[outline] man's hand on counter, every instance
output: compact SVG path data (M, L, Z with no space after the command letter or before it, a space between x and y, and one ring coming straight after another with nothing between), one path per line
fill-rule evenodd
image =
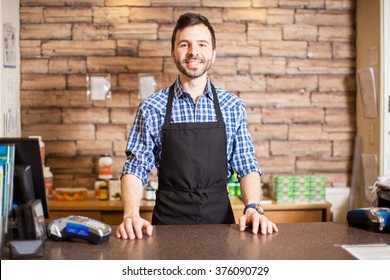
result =
M262 235L270 234L278 232L278 229L276 225L268 219L265 215L261 214L260 214L254 209L247 209L246 214L240 217L239 222L240 231L244 231L247 225L248 226L252 226L252 230L253 234L257 234L259 230L259 226L260 227L260 231Z
M123 221L118 227L116 231L116 234L117 238L128 239L134 240L135 238L140 239L142 239L143 235L143 229L145 229L145 233L149 236L151 236L152 235L153 227L150 222L144 219L139 216L132 216L130 217L125 217Z
M139 216L132 216L130 217L125 217L122 223L117 227L116 234L117 238L128 239L132 240L136 239L143 239L143 229L147 235L151 236L153 231L153 227L150 222L144 219ZM240 231L244 231L247 226L251 226L253 234L257 234L260 231L263 235L276 233L278 230L277 226L272 222L264 215L260 214L254 209L247 209L246 214L240 217L239 222Z

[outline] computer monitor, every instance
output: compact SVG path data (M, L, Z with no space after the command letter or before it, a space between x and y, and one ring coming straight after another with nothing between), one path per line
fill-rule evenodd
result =
M36 199L40 199L41 201L45 218L49 219L49 214L45 190L42 161L40 152L39 141L37 138L0 138L0 144L15 144L15 159L14 161L16 173L14 177L14 196L16 204L27 203L25 200ZM36 197L32 197L31 191L31 187L33 187L33 195Z
M14 185L13 198L13 205L19 206L26 203L31 200L33 200L36 198L34 190L34 186L32 173L32 169L30 165L14 165L14 182L13 187Z

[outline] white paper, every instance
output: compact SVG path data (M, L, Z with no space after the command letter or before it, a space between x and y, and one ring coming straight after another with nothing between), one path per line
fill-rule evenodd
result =
M378 118L377 102L376 83L375 72L373 68L369 67L370 68L360 69L357 72L357 78L363 105L363 110L365 118Z
M4 46L3 51L3 55L4 67L9 68L15 68L16 66L16 30L14 26L13 27L11 23L4 23L3 26L3 44Z
M363 244L359 245L342 245L341 247L347 251L351 254L356 258L360 260L390 260L390 246L386 244Z
M18 104L17 100L18 94L16 90L15 83L15 77L10 73L6 73L8 72L4 73L5 89L5 96L4 103L6 108L15 108Z
M141 100L145 100L146 99L155 92L155 91L157 84L153 76L141 76L139 79L139 92Z
M110 99L111 97L111 89L110 80L109 76L100 76L96 75L98 76L90 76L90 96L91 100L103 100Z

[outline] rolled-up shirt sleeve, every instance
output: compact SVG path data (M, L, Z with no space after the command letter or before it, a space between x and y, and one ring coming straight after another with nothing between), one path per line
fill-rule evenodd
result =
M262 176L264 175L259 165L255 155L255 151L250 134L248 128L248 124L246 114L246 106L242 103L240 107L240 116L238 125L236 133L234 138L233 151L231 166L237 173L238 178L240 179L245 176L252 172L258 172Z
M154 158L153 149L155 145L149 129L146 116L145 115L142 104L138 108L136 115L133 126L129 134L129 135L126 147L126 154L127 158L124 165L122 172L122 176L126 174L130 174L134 175L140 179L145 186L148 182L149 174L152 170L154 166Z

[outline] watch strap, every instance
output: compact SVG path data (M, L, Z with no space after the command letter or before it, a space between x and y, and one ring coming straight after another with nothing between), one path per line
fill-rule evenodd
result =
M247 210L251 208L255 209L259 214L263 215L264 213L264 211L260 204L256 203L253 203L246 205L244 209L244 215L245 215Z
M243 212L244 212L244 216L245 215L247 210L251 208L256 209L256 205L257 207L256 203L253 203L246 205Z

